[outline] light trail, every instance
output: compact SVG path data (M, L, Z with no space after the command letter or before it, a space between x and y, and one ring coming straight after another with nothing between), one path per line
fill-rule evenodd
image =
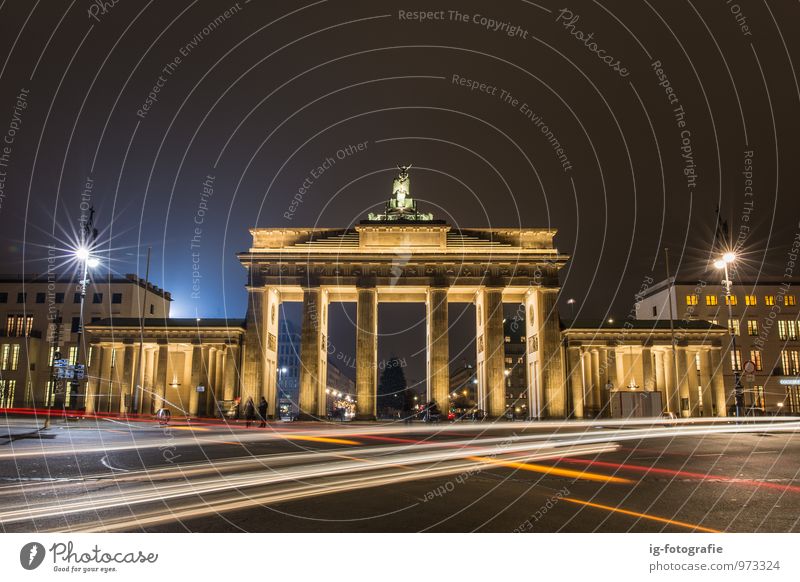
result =
M562 497L561 499L572 503L616 513L658 522L708 533L722 533L721 531L690 523L638 512L582 500L568 497Z
M399 454L387 458L329 462L287 468L279 474L272 470L230 475L219 475L212 477L159 485L149 482L142 484L133 483L127 490L116 489L108 491L86 492L80 499L60 502L47 501L36 504L32 503L23 508L0 512L0 524L58 517L90 511L95 512L121 507L157 503L204 495L235 492L235 497L242 502L240 489L280 484L291 482L298 495L306 491L309 485L297 485L298 481L336 477L348 474L381 471L395 469L396 465L434 464L432 468L399 471L386 479L411 480L419 479L419 475L437 471L436 463L462 461L458 466L462 467L465 454L459 451L426 451L415 454ZM526 448L516 447L517 459L548 459L573 454L595 454L617 449L612 446L580 446L565 450L552 448L546 451L536 450L542 447L537 442ZM373 478L359 477L348 481L348 483L362 483L360 488L373 486ZM118 484L130 478L130 473L113 481ZM482 466L484 462L469 461L465 466ZM493 454L491 449L486 447L483 454ZM149 478L144 471L140 479Z
M516 462L480 457L476 457L470 456L468 459L518 470L522 470L541 473L549 475L606 483L625 484L633 484L632 480L595 473L583 471L577 471L544 465L534 464L523 462Z
M800 493L800 486L779 484L765 481L693 472L656 467L650 467L638 465L583 459L566 458L562 461L567 463L610 468L617 470L624 470L648 474L663 475L716 482L729 483L750 486L758 488L760 487L778 490L786 492Z

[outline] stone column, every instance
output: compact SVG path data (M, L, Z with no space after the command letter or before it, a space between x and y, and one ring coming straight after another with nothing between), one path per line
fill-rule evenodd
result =
M612 384L612 390L618 391L622 390L618 376L618 368L617 364L620 354L615 348L609 348L604 350L605 356L603 360L603 364L606 372L606 381L603 385L599 387L599 394L602 394L602 406L605 411L604 416L610 417L612 413L610 402L611 395L611 391L606 388L606 384Z
M686 349L685 352L687 371L687 382L689 390L689 401L690 405L689 416L694 417L700 416L700 410L698 394L698 375L696 355L696 351L691 349Z
M599 394L596 393L592 380L593 376L592 369L592 358L591 351L586 348L581 348L582 370L582 375L585 398L585 403L591 402L591 406L594 410L595 414L599 411L601 404L600 406Z
M99 393L98 404L98 411L106 413L117 412L120 403L114 399L114 394L119 388L119 383L117 375L118 368L116 360L116 348L112 345L104 347L104 357L101 366L100 382L98 389Z
M244 343L244 352L241 382L241 410L243 411L248 399L252 399L256 407L262 391L265 364L264 351L265 346L264 329L264 288L248 288L248 306L246 316Z
M713 394L711 378L710 361L710 352L706 349L699 350L700 360L700 385L702 386L703 414L704 417L713 417Z
M377 332L378 312L377 291L373 288L358 288L357 293L356 367L356 388L357 420L376 420L376 413L378 352L377 347Z
M655 356L655 390L660 391L662 394L664 399L663 406L667 406L666 400L665 379L665 353L661 350L657 350L654 352Z
M584 389L580 348L576 347L568 347L568 355L569 375L570 381L570 388L572 399L572 407L571 416L576 419L582 419L584 416Z
M303 289L303 309L301 331L299 404L300 411L299 415L301 419L312 420L319 418L321 408L324 415L325 399L324 392L326 381L327 347L326 328L324 323L325 295L320 287L312 287Z
M129 408L128 404L132 404L132 390L135 359L135 346L131 343L125 342L124 349L123 363L121 373L122 380L120 392L120 413L125 414Z
M683 405L689 397L689 379L687 365L686 349L678 348L676 352L677 366L677 375L678 373L677 383L679 390L679 416L684 417L690 417L690 410L685 409Z
M98 406L96 402L101 380L101 361L104 356L105 348L98 344L94 344L93 348L94 350L91 365L88 372L88 379L86 388L85 405L85 414L94 414Z
M144 368L142 374L141 410L139 411L145 414L151 414L153 409L154 395L154 390L153 386L154 382L155 350L151 349L144 349L143 354Z
M197 393L198 402L197 415L200 416L206 415L210 398L210 385L211 371L209 367L211 360L211 345L201 345L201 368L199 385L203 385L204 391L201 393Z
M676 376L676 360L677 350L670 347L664 353L665 391L665 405L668 411L675 413L678 416L680 416L680 408L678 384L678 380Z
M264 354L263 390L262 394L268 402L268 418L275 418L278 407L278 390L277 385L278 377L278 345L279 323L279 311L281 300L279 291L274 288L268 288L264 294L263 316L264 320L263 350ZM323 318L327 316L323 313Z
M641 351L641 356L643 376L643 391L655 391L655 372L653 364L653 357L651 347L643 347Z
M710 354L711 364L712 382L714 401L716 408L716 415L720 417L726 417L728 413L722 363L721 362L721 347L712 347Z
M156 368L156 378L154 387L155 397L155 401L154 408L157 410L168 405L166 402L166 392L168 380L169 345L165 341L158 346Z
M216 372L216 357L217 347L209 346L203 351L206 357L204 369L206 370L206 379L205 392L201 396L203 404L202 411L205 416L213 416L213 408L215 384Z
M598 404L601 416L609 416L609 411L606 405L608 402L607 398L608 392L600 381L600 349L596 348L592 348L591 352L592 374L592 389L595 395L595 400Z
M224 346L219 346L216 352L215 377L214 380L213 403L214 409L213 413L215 417L219 409L218 402L223 399L224 393L224 381L225 359L225 351Z
M195 344L192 348L191 355L191 372L189 386L189 397L188 416L197 416L198 411L199 395L196 389L198 385L202 384L202 379L204 370L203 359L203 346L199 344Z
M449 410L449 329L448 315L447 288L428 288L426 307L427 323L427 376L428 398L435 400L442 414L446 415Z
M615 386L614 386L616 390L623 390L624 387L628 385L629 381L626 372L624 348L617 348L615 351L616 379Z
M239 363L238 359L239 345L228 345L225 350L224 379L224 400L234 400L237 394L238 380L238 369Z
M546 418L564 418L566 413L566 395L561 340L560 320L557 306L558 288L539 287L534 294L536 299L536 321L539 334L539 349L538 360L541 364L542 392L545 414Z
M485 288L480 291L482 295L484 339L484 369L486 412L488 416L493 418L502 417L506 410L505 359L505 346L503 320L502 290L495 288ZM531 385L529 381L529 406L534 408L536 401L535 395L530 393ZM536 414L532 409L530 414Z

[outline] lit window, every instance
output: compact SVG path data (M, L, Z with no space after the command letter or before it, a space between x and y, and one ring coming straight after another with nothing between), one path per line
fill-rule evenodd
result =
M70 346L69 349L68 360L69 364L74 366L77 362L78 350L78 346Z
M789 412L794 413L800 413L800 386L792 385L786 387L786 399L788 402L789 408Z
M794 375L800 373L800 352L797 350L782 350L781 355L781 360L783 371L783 375Z
M740 335L740 324L739 320L729 319L728 322L728 330L730 334L735 335Z
M701 357L699 352L696 352L695 355L695 366L697 371L700 371L700 357Z
M759 409L763 410L765 409L764 390L763 385L754 385L752 391L752 406Z
M0 380L0 408L12 408L14 404L14 394L16 386L16 380L4 380Z
M690 295L686 295L686 305L693 306L698 304L698 299L697 295L691 294Z
M784 340L797 340L798 336L798 322L791 320L779 320L778 325L779 339Z
M765 295L764 298L765 305L770 306L774 306L775 304L775 299L774 295Z
M707 306L717 306L718 304L718 297L715 295L706 295L705 297L705 301Z
M741 349L736 349L735 351L731 351L731 366L733 371L741 371Z
M786 306L795 306L797 305L796 300L796 296L794 295L786 295L784 301Z
M20 344L4 344L0 353L0 368L4 371L14 371L18 369L18 365L20 348Z
M19 336L29 336L33 326L33 315L9 315L7 318L7 322L6 335L10 337Z
M727 305L736 306L738 302L737 301L737 296L735 295L727 296L726 294L725 300L725 304Z
M714 325L719 325L719 323L717 319L711 319L713 320L709 320L709 324L710 323Z
M759 350L751 350L750 355L750 360L754 363L756 371L762 371L762 352Z
M748 306L753 306L757 305L757 300L755 295L745 295L745 305Z
M511 341L511 337L509 336L505 336L505 343L510 343Z
M757 336L759 332L758 331L758 321L756 320L748 320L747 323L748 336Z
M513 359L510 357L506 357L505 359L505 363L507 364L511 364L513 363Z

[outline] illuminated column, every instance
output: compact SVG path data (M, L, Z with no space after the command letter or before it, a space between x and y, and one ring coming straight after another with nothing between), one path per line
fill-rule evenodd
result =
M643 376L642 386L644 391L654 391L656 382L652 351L650 347L643 347L641 350L641 357Z
M106 350L104 347L98 344L94 344L92 361L88 371L88 377L85 400L85 410L86 414L93 414L96 410L96 402L101 380L101 362Z
M482 296L481 300L483 321L483 365L482 369L484 386L484 395L486 406L486 412L489 417L502 417L506 410L505 361L505 348L503 320L502 290L495 288L485 288L478 291ZM532 390L529 382L529 413L535 417L537 402L537 394Z
M224 393L224 380L226 355L224 346L220 345L216 351L216 360L213 396L214 406L214 415L216 416L218 409L218 402L223 399Z
M376 416L377 378L378 353L377 348L377 334L378 312L377 291L373 288L358 288L357 293L356 365L356 380L357 420L374 420Z
M277 378L278 374L278 344L279 322L279 310L281 299L279 291L274 288L268 288L264 293L264 303L263 307L264 325L263 343L264 351L263 395L268 402L268 418L275 418L278 402Z
M727 410L726 398L723 373L723 369L721 361L721 347L712 347L710 354L714 402L716 409L716 416L725 417L728 415Z
M616 376L615 389L622 390L629 383L629 379L626 373L624 348L617 348L615 352Z
M699 350L700 362L700 384L702 388L703 414L704 418L713 416L713 393L711 377L710 362L710 351L706 349Z
M151 414L153 410L154 394L154 371L156 350L148 348L143 352L144 368L142 378L142 393L141 412L145 414Z
M121 374L122 379L120 393L121 394L119 412L125 414L128 410L128 406L132 397L132 389L135 355L135 347L131 340L126 340L124 347L124 353Z
M101 363L101 369L100 378L98 386L98 398L97 411L109 413L116 410L112 397L114 392L114 384L116 379L114 376L116 371L115 360L116 360L114 344L104 347L103 352L103 359Z
M301 332L299 406L300 410L299 417L306 420L318 419L324 413L327 358L326 317L325 309L327 300L326 293L318 287L303 288L303 308Z
M542 364L542 384L544 400L546 405L546 417L551 418L564 418L566 413L566 397L563 358L561 348L561 336L560 321L557 303L559 288L538 288L540 343L540 360Z
M474 297L476 321L476 366L475 370L476 378L476 405L478 409L486 411L488 407L488 403L486 397L486 388L485 359L486 352L485 345L485 326L484 309L485 295L482 290L476 293ZM533 400L529 397L529 412L533 413Z
M155 395L155 409L157 410L167 406L166 399L166 389L168 381L167 373L168 369L168 365L169 347L165 340L160 340L157 351L158 353L156 365L156 377L154 389Z
M678 348L676 352L677 366L677 384L679 388L679 415L683 417L690 417L690 410L683 405L689 401L689 379L687 363L687 354L686 350L682 348Z
M584 389L582 368L583 368L581 353L579 347L569 347L567 351L568 353L568 359L571 395L572 399L572 409L571 414L574 419L582 419L584 416Z
M665 403L667 410L680 416L680 407L678 385L678 381L676 377L675 357L677 350L673 348L669 348L664 353L665 392Z
M189 398L188 415L197 417L199 400L199 394L196 387L201 384L204 373L203 354L204 345L196 344L192 346L191 355L191 373L189 387Z
M238 376L238 367L239 363L238 359L239 345L227 345L225 352L224 377L224 400L232 400L237 396Z
M265 288L251 287L248 290L248 306L246 316L244 344L244 354L242 367L241 388L241 407L243 411L248 400L252 399L256 407L262 390L265 365L264 350L264 300Z
M700 412L698 392L698 375L696 354L695 350L686 349L685 352L687 371L687 378L689 401L689 417L695 417L700 416Z
M666 408L665 371L665 353L661 350L657 350L654 352L655 356L655 390L660 391L665 399L664 405Z
M599 394L596 395L592 381L592 358L591 351L586 348L581 348L582 370L582 375L585 398L585 402L591 402L591 406L596 414L600 407Z
M593 390L593 396L598 405L598 410L600 410L602 416L607 416L609 412L607 408L607 392L601 382L601 350L597 348L590 349L591 367L591 379Z
M600 394L602 394L602 407L604 411L604 416L611 416L611 412L609 402L611 395L605 384L611 384L613 390L622 390L619 379L617 376L618 372L617 360L620 354L615 348L609 348L604 350L605 356L603 363L606 373L606 383L598 388Z
M427 321L427 376L428 398L436 401L441 413L446 415L449 410L449 329L448 316L447 289L430 287L427 293L426 309Z

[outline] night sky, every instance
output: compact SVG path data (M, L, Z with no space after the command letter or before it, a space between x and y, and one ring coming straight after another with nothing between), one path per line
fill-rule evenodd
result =
M153 247L151 280L173 293L172 315L242 318L245 310L244 271L234 255L250 246L249 227L343 227L356 223L388 199L397 164L413 163L410 190L422 209L461 227L557 227L557 248L573 257L562 274L562 316L571 316L566 298L575 298L577 317L626 317L643 282L664 278L663 247L670 246L672 269L685 278L719 278L707 269L719 206L741 253L740 279L780 278L800 219L797 184L800 91L795 67L800 61L800 5L795 1L654 0L553 3L527 1L431 3L359 2L171 1L1 0L0 134L0 215L3 273L43 273L48 243L63 248L79 227L82 196L89 181L103 263L118 273L143 272L146 247ZM408 375L419 380L424 374L424 305L382 306L381 356L411 357ZM453 306L452 359L471 358L472 308ZM337 306L331 317L331 339L344 354L354 351L353 306ZM303 181L312 182L300 205L290 206ZM201 273L199 298L192 298L193 266Z

